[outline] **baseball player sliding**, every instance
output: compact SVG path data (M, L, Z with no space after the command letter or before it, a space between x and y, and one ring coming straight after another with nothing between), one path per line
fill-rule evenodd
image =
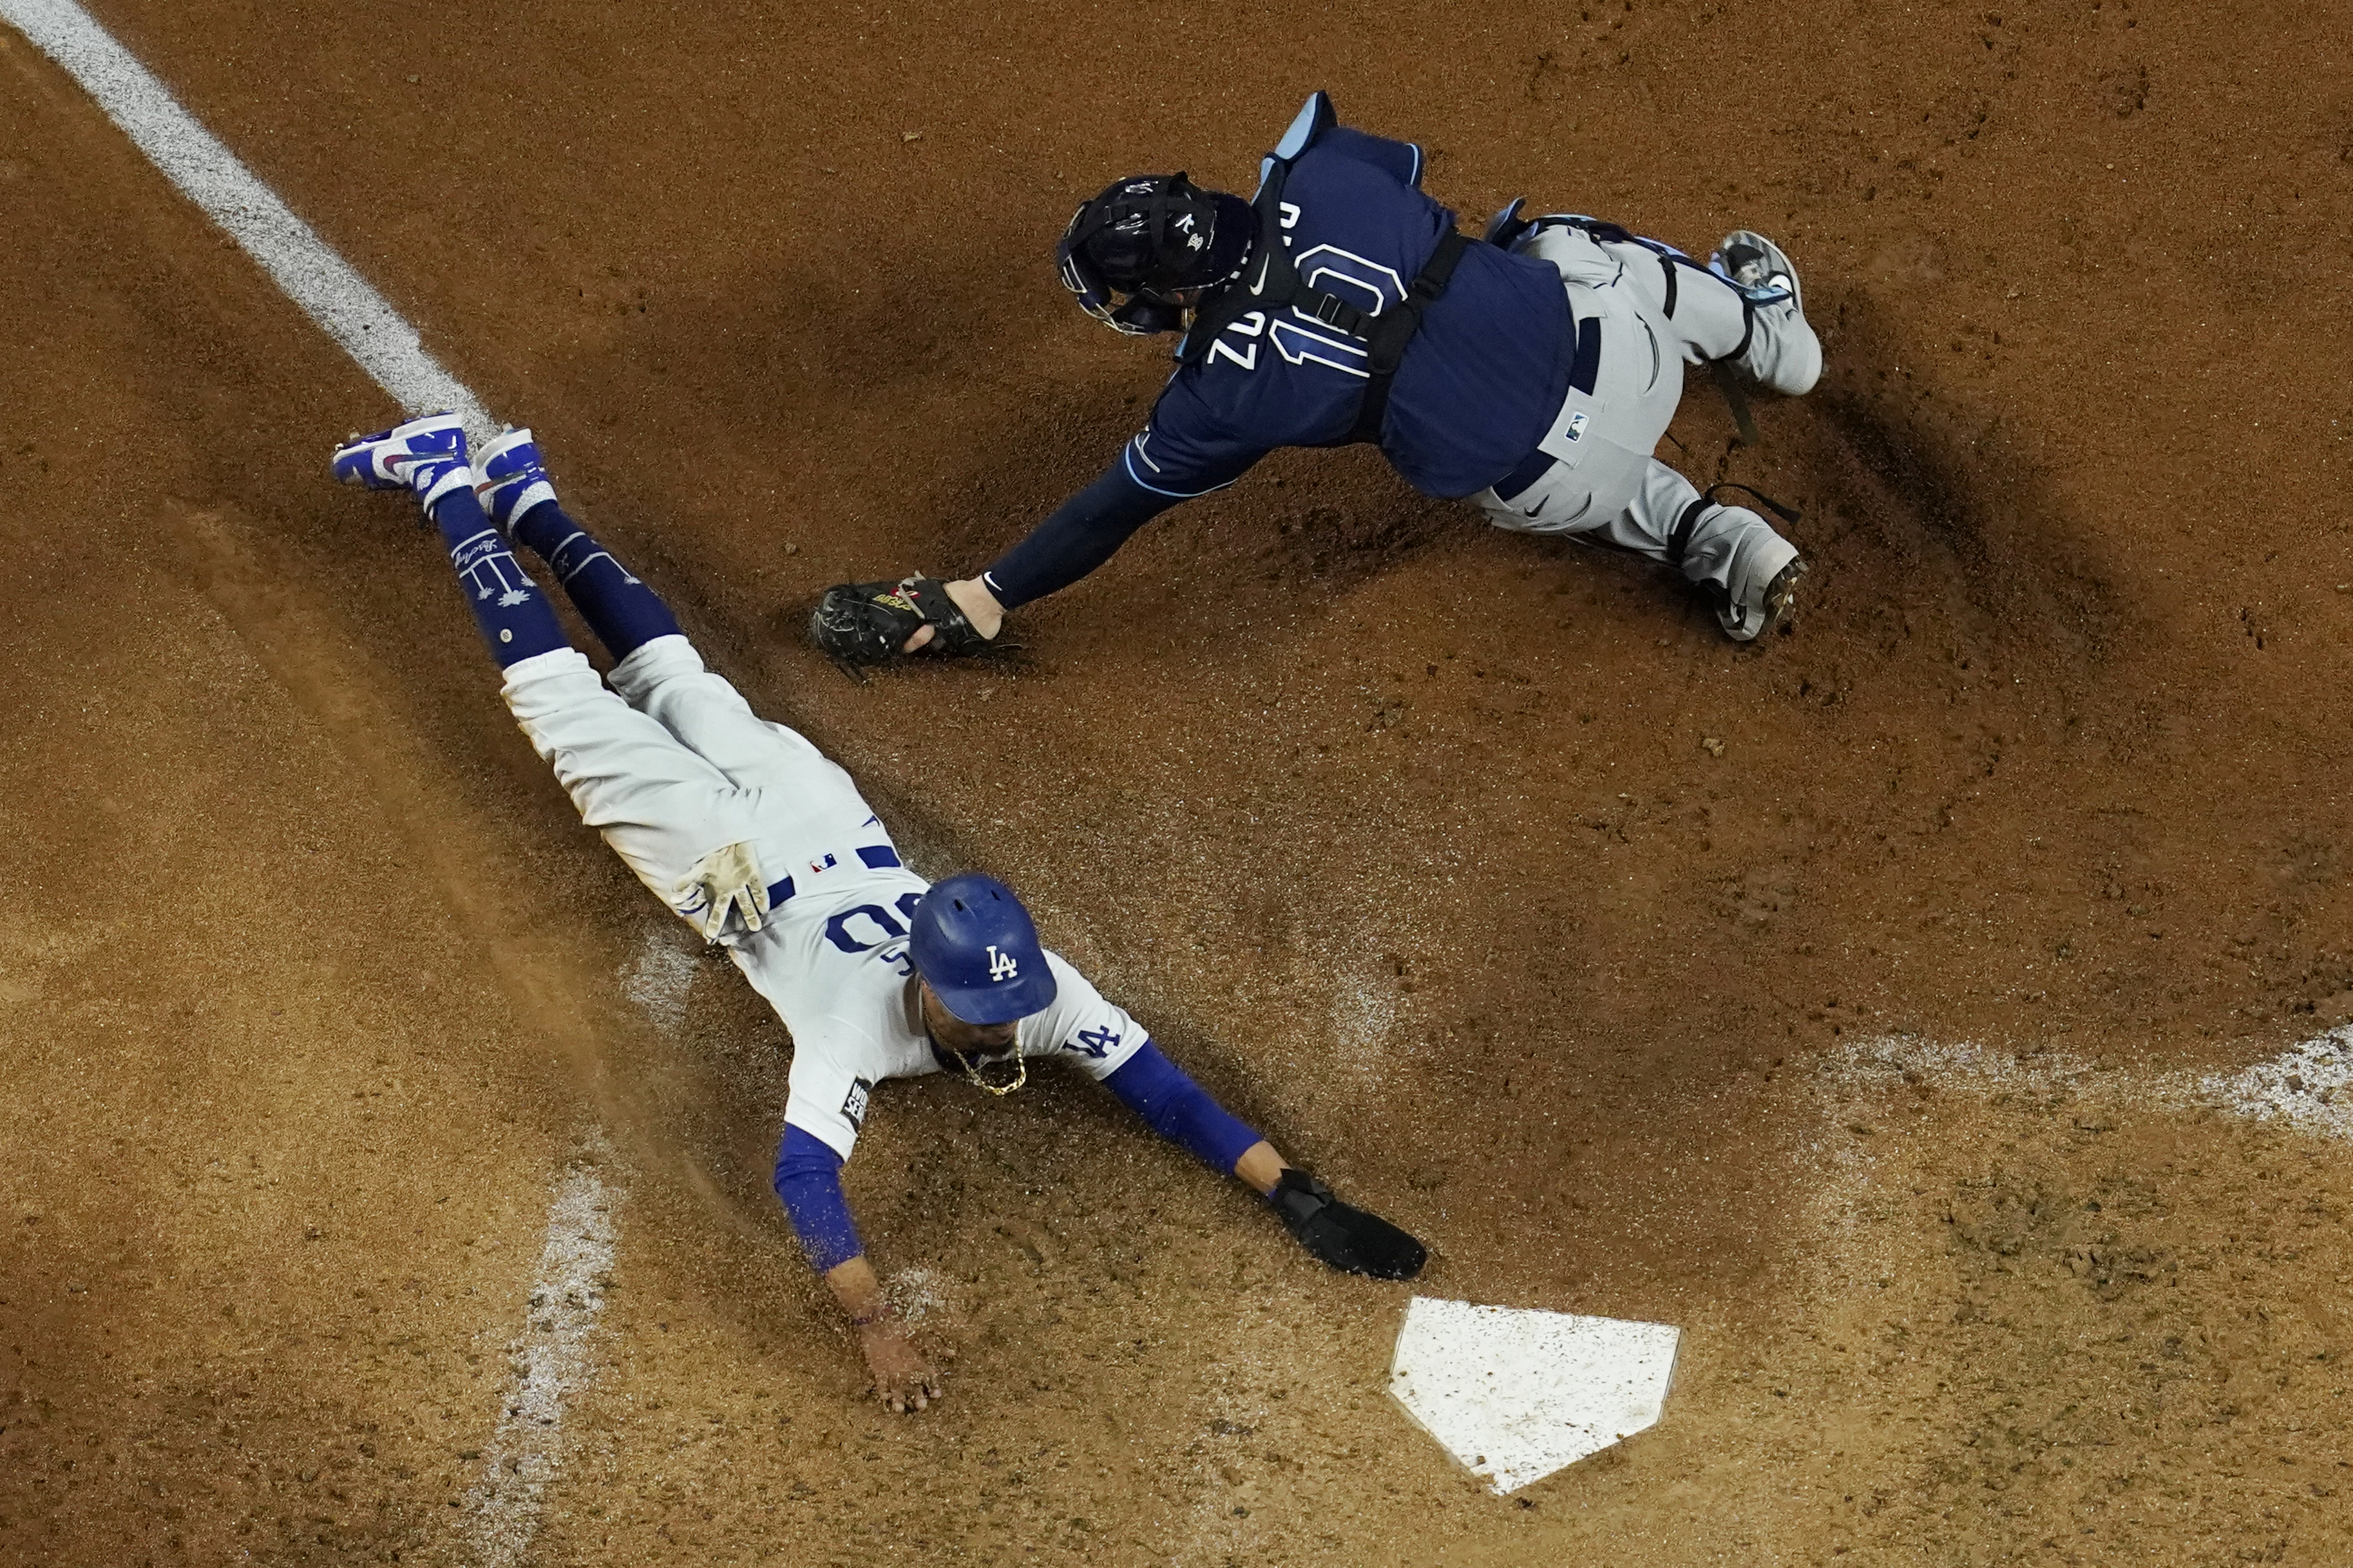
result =
M1325 94L1314 94L1264 163L1255 200L1196 187L1182 174L1126 177L1079 207L1057 249L1060 277L1089 313L1129 335L1181 331L1175 371L1144 426L1108 469L977 576L947 582L923 576L830 588L812 618L812 637L837 658L874 664L922 650L954 656L985 651L1010 611L1067 586L1101 565L1143 524L1177 502L1229 486L1275 447L1374 444L1409 484L1433 497L1471 499L1496 526L1619 546L1675 567L1710 602L1730 637L1749 641L1788 616L1802 558L1757 512L1703 491L1651 455L1678 405L1685 363L1714 366L1746 427L1738 382L1794 395L1814 386L1822 361L1788 257L1762 235L1736 229L1704 267L1672 247L1582 216L1520 219L1515 201L1478 241L1455 233L1455 215L1420 191L1421 149L1341 126ZM1788 522L1797 515L1748 492Z
M727 681L709 671L662 602L559 507L529 430L501 436L472 464L458 418L443 414L348 442L332 457L334 478L372 489L411 489L439 531L504 681L502 696L534 749L551 764L583 816L659 899L729 956L786 1024L794 1043L785 1130L774 1182L807 1257L857 1328L877 1394L894 1411L919 1410L940 1394L940 1381L891 1310L844 1200L839 1178L881 1081L947 1069L995 1097L1021 1088L1033 1058L1061 1057L1103 1084L1158 1132L1264 1194L1295 1238L1332 1268L1392 1280L1413 1278L1425 1261L1423 1247L1394 1226L1348 1205L1225 1110L1158 1050L1142 1026L1039 942L1030 917L1011 889L987 876L965 873L933 886L909 869L847 773L792 730L759 720ZM574 647L509 545L513 540L539 554L617 662L607 683Z

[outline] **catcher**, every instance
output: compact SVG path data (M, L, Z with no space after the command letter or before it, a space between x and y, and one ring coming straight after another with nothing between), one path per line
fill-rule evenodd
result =
M1581 216L1521 220L1515 201L1477 242L1454 232L1454 215L1420 191L1421 149L1340 126L1326 96L1314 94L1264 164L1254 201L1192 185L1183 174L1129 176L1079 207L1059 245L1059 275L1087 312L1128 335L1182 331L1176 368L1145 425L1107 470L977 576L947 582L923 576L829 588L813 616L812 637L833 657L873 664L921 650L957 657L987 650L1008 613L1091 574L1146 522L1179 501L1224 488L1275 447L1375 444L1403 478L1426 495L1471 499L1494 525L1625 548L1677 569L1713 607L1726 635L1748 642L1788 617L1804 561L1760 514L1696 487L1651 456L1680 402L1684 363L1710 365L1746 435L1751 431L1741 384L1800 395L1818 380L1822 360L1789 258L1761 235L1736 229L1704 267L1670 247ZM1747 492L1787 522L1797 514Z
M411 489L438 530L503 679L506 704L582 814L654 894L728 955L786 1023L794 1041L785 1128L773 1181L807 1257L859 1332L878 1395L893 1411L923 1409L941 1383L892 1311L845 1203L839 1178L881 1081L949 1070L993 1098L1018 1090L1034 1058L1060 1058L1099 1081L1156 1131L1261 1194L1305 1249L1335 1268L1388 1280L1415 1277L1425 1249L1399 1228L1347 1205L1222 1108L1158 1049L1140 1025L1040 942L1028 910L1002 882L972 873L931 885L909 869L847 773L792 730L759 720L728 682L707 669L663 603L559 507L529 430L510 431L484 448L474 469L458 418L443 414L350 441L331 460L336 479L373 489ZM607 684L569 643L551 607L511 552L515 540L540 554L616 662Z

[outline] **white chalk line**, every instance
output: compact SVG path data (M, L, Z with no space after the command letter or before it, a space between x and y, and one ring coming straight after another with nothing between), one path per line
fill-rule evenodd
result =
M588 1352L590 1335L603 1307L613 1262L614 1229L611 1213L620 1195L603 1183L593 1167L585 1163L569 1168L556 1185L550 1206L544 1247L531 1289L525 1336L513 1346L512 1375L505 1390L497 1426L486 1448L483 1473L468 1498L479 1562L486 1568L521 1563L535 1532L545 1488L561 1464L565 1398L592 1380L596 1369Z
M0 0L0 16L75 78L153 163L266 270L282 290L410 415L452 409L478 438L500 428L477 398L424 349L418 333L372 287L180 104L166 87L72 0Z
M174 100L168 89L72 0L0 0L0 16L75 78L154 164L252 257L288 296L408 414L455 410L476 437L499 428L478 398L424 350L419 335L388 302ZM623 1194L583 1163L568 1169L554 1186L540 1265L532 1285L526 1333L514 1346L513 1376L506 1387L480 1479L471 1492L471 1524L482 1563L496 1566L519 1562L534 1532L545 1488L560 1464L565 1398L593 1379L588 1346L613 1266L613 1210ZM675 1028L684 986L666 972L656 984L662 996L638 998L668 1028Z
M1883 1037L1857 1042L1831 1059L1827 1069L1839 1081L1859 1085L1896 1079L1908 1071L1941 1087L1992 1092L2003 1089L2111 1093L2175 1110L2211 1109L2253 1120L2278 1120L2312 1135L2353 1141L2353 1026L2343 1026L2290 1047L2278 1055L2233 1073L2191 1070L2148 1076L2105 1070L2077 1057L2049 1053L2023 1054L1905 1037Z
M1809 1229L1826 1243L1814 1289L1831 1294L1842 1292L1857 1279L1893 1279L1903 1268L1897 1230L1873 1223L1874 1207L1888 1195L1881 1173L1903 1141L1870 1142L1836 1136L1836 1130L1868 1097L1902 1089L1909 1081L1950 1093L1993 1097L2010 1094L2175 1114L2218 1113L2255 1121L2283 1121L2304 1134L2353 1142L2353 1027L2341 1027L2290 1047L2274 1057L2238 1071L2186 1070L2150 1074L2107 1068L2080 1057L2054 1052L2026 1053L1899 1035L1856 1041L1820 1063L1819 1078L1843 1092L1819 1105L1820 1122L1799 1136L1817 1174L1801 1197Z

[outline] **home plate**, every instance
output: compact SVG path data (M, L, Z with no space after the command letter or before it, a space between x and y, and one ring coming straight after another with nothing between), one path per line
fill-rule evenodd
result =
M1458 1460L1488 1481L1497 1495L1511 1492L1657 1423L1671 1381L1681 1333L1673 1326L1415 1297L1409 1303L1393 1358L1391 1392L1408 1412Z

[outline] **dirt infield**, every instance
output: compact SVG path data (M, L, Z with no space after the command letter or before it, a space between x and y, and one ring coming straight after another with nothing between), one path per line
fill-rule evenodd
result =
M31 1563L2341 1563L2353 1554L2348 1144L2179 1093L2353 1017L2344 741L2353 563L2342 504L2353 418L2353 106L2345 35L2285 5L1936 6L1027 7L104 4L90 9L398 308L493 410L539 429L569 500L669 597L717 667L849 768L926 873L985 866L1023 889L1059 946L1240 1115L1432 1243L1428 1293L1678 1323L1685 1349L1662 1426L1506 1500L1487 1496L1387 1400L1387 1354L1407 1290L1322 1273L1262 1215L1072 1076L995 1103L944 1078L884 1089L846 1183L877 1260L954 1360L946 1402L912 1422L881 1415L766 1185L791 1042L726 963L702 956L576 818L511 723L446 571L404 510L328 485L327 447L396 411L31 47L0 33L0 583L14 666L0 721L0 1560ZM1135 166L1248 188L1253 161L1316 86L1354 122L1429 146L1431 189L1474 222L1520 193L1699 249L1739 224L1788 247L1829 356L1816 395L1758 405L1759 448L1695 387L1665 456L1799 504L1812 572L1795 631L1744 650L1658 573L1419 499L1365 452L1291 453L1149 527L1106 569L1020 620L1027 661L844 680L796 636L815 591L847 575L973 569L1101 468L1148 405L1166 362L1071 310L1046 258L1076 198ZM533 1538L488 1536L479 1493L555 1184L585 1164L617 1193L608 1292Z

